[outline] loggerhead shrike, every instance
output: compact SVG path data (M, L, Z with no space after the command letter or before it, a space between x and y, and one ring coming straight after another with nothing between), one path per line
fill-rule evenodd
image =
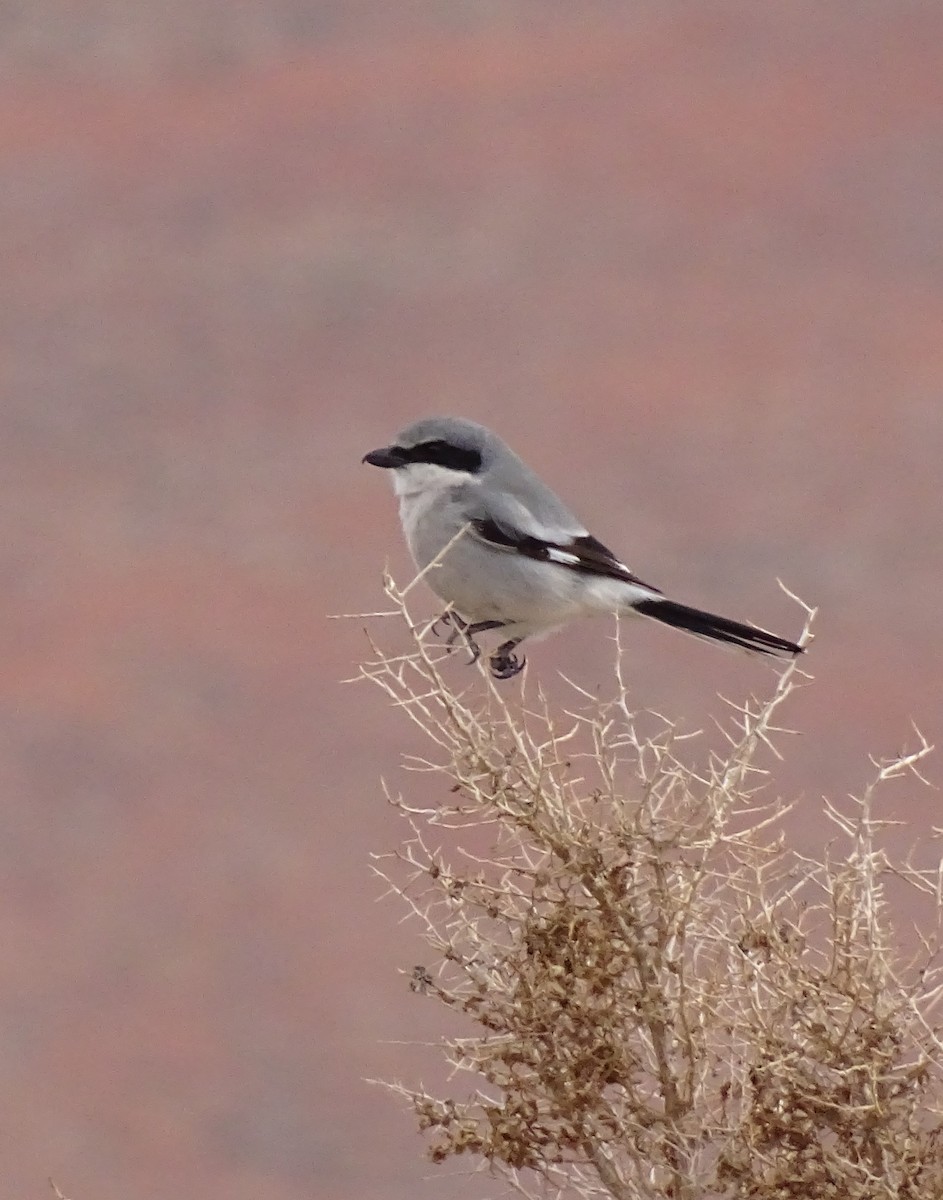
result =
M479 653L475 638L482 632L502 629L505 639L490 656L491 674L502 680L521 672L526 660L513 652L526 637L547 634L579 617L620 612L634 612L702 637L771 656L792 657L804 648L761 629L668 600L658 589L643 582L583 527L577 518L495 433L464 418L436 417L418 421L402 431L393 444L367 453L362 461L390 471L405 536L414 559L434 592L450 606L443 620L465 639L475 660Z

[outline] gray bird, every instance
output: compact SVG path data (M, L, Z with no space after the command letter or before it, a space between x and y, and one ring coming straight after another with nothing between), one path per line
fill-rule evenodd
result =
M442 620L467 642L474 660L480 654L475 637L486 631L501 630L504 639L490 657L491 674L502 680L522 671L526 659L513 653L525 638L549 634L576 618L632 611L696 635L766 655L789 658L802 652L802 646L753 626L674 602L632 573L607 547L590 535L571 511L497 435L477 423L458 418L433 417L410 424L391 445L366 453L363 462L390 470L404 533L414 559L434 592L450 606Z

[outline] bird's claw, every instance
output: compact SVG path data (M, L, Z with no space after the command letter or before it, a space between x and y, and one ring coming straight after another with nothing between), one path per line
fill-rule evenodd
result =
M445 640L446 647L453 648L458 640L463 640L469 651L470 655L468 665L474 664L479 658L481 653L480 649L470 633L471 627L465 620L452 610L447 610L430 625L430 630L434 636L440 637L440 625L448 628L449 632Z
M435 637L440 637L440 627L446 627L450 630L444 644L450 649L461 640L469 651L468 665L472 665L478 661L482 653L474 635L503 627L508 623L501 620L487 620L471 623L452 610L447 610L428 627ZM527 661L523 656L519 658L512 653L519 640L511 640L498 647L490 657L489 662L492 675L498 679L509 679L522 671Z
M500 647L490 657L489 664L492 676L500 681L512 678L522 671L527 663L524 655L518 656L513 653L514 642Z
M455 638L458 625L454 619L455 615L451 610L447 610L434 620L429 628L431 633L436 637L440 637L439 626L452 627L452 629L447 644L451 645Z
M466 665L470 666L477 662L480 657L481 653L480 647L471 637L466 635L466 643L470 656Z

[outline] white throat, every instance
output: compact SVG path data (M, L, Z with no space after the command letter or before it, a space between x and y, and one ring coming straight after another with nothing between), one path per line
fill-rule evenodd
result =
M424 494L432 496L462 484L467 483L473 478L469 472L447 468L432 463L412 463L401 468L391 471L393 488L396 495L404 498Z

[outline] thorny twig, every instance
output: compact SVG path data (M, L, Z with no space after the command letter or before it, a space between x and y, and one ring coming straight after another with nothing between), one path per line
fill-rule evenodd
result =
M413 990L470 1017L479 1032L446 1043L447 1056L469 1090L446 1098L396 1084L432 1137L433 1160L470 1153L503 1172L518 1193L655 1198L908 1197L943 1195L943 1035L934 1015L943 994L939 917L943 871L891 860L874 810L878 791L889 780L918 772L931 748L918 732L916 747L883 764L861 798L824 806L837 837L816 861L790 848L783 822L791 803L757 797L761 753L778 756L776 714L804 677L796 666L785 667L768 699L738 705L726 752L697 762L697 741L654 714L642 720L631 707L618 647L613 695L603 701L574 685L575 704L561 719L543 695L502 691L480 664L455 688L442 668L443 648L431 643L407 611L407 593L388 580L387 593L411 638L407 652L391 657L371 638L371 659L360 669L427 737L431 750L408 765L442 781L438 799L421 803L387 792L408 823L405 843L374 866L420 924L433 959L407 972ZM901 961L883 887L892 876L931 908L914 961Z

